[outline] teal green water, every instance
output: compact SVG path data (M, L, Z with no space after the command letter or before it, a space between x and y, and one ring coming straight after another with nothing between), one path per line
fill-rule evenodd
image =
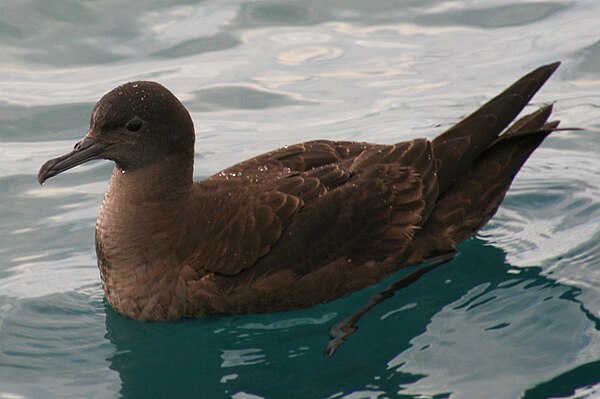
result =
M223 398L246 399L311 398L600 398L600 3L594 0L572 1L270 1L90 2L34 0L2 3L0 15L0 395L0 399L31 398ZM533 67L562 59L562 67L534 100L534 105L555 101L555 115L567 126L584 127L584 131L560 132L549 138L524 167L495 218L474 238L461 245L460 255L369 312L359 323L359 328L330 360L323 356L330 326L361 306L368 296L403 274L334 302L299 311L264 315L227 316L168 323L139 323L119 316L105 303L95 262L94 224L112 166L101 161L74 169L40 187L35 176L41 163L66 151L85 134L92 106L105 92L126 81L152 78L169 87L189 108L196 125L196 178L203 178L247 157L287 144L318 138L363 140L389 143L420 136L433 137Z

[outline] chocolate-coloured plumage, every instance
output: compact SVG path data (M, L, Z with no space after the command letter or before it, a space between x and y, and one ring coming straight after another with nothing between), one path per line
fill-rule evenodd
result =
M432 140L416 139L391 145L321 140L291 145L244 161L200 182L192 182L195 130L188 112L172 93L156 82L129 82L107 93L93 109L90 130L72 152L43 164L38 175L39 182L92 159L110 159L116 163L96 225L96 247L101 278L107 299L117 312L139 320L165 320L221 313L273 312L305 307L333 299L372 284L400 268L453 252L458 243L474 234L493 216L517 172L532 152L559 123L547 121L553 108L546 106L508 126L560 64L555 63L537 68L453 127Z

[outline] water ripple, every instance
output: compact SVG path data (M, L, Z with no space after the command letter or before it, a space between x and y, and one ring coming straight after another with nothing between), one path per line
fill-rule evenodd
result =
M488 238L489 242L502 247L507 253L507 258L512 265L523 267L527 266L544 265L544 273L561 282L585 289L591 296L599 297L600 291L600 259L600 211L600 162L594 154L571 153L562 150L558 159L554 150L542 150L528 162L523 172L513 185L495 219L482 231L482 236ZM600 300L596 299L591 304L593 313L600 314Z
M0 92L0 374L0 398L128 397L303 398L349 398L481 396L481 392L494 392L498 397L593 396L598 389L598 359L600 355L600 161L598 1L475 1L404 0L401 7L387 0L318 2L314 0L200 1L145 2L121 1L117 12L113 1L5 2L0 18ZM391 143L418 136L431 137L456 122L530 68L556 60L565 62L527 109L555 101L555 115L566 126L584 127L589 131L553 133L526 164L499 211L479 237L461 244L459 257L393 297L361 320L360 328L328 362L323 357L328 325L357 309L380 285L314 308L283 314L219 317L168 323L139 323L117 315L104 302L94 254L94 223L112 165L100 162L79 167L39 188L35 176L42 162L69 150L85 134L92 106L103 93L126 81L149 79L165 84L189 107L197 129L196 176L204 177L245 158L286 144L320 138L364 140Z
M45 297L44 301L30 300L21 301L16 305L1 305L0 332L2 339L0 343L0 377L3 381L0 397L6 392L17 391L33 397L52 397L83 395L113 389L119 385L114 374L108 370L105 359L113 350L103 338L104 335L101 292L95 289L91 297L83 292L71 292L59 295L53 294ZM43 394L35 386L48 384L49 380L55 381L48 385L49 391ZM80 381L79 387L70 382L72 374L77 374ZM104 353L104 357L89 359L88 353ZM7 297L0 297L0 303L7 302ZM62 392L56 396L50 392ZM62 367L55 367L58 362Z

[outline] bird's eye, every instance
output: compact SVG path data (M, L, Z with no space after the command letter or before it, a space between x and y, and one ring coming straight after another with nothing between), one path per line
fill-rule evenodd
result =
M126 126L127 130L128 130L131 132L136 132L140 130L142 126L143 122L139 119L136 118L129 121Z

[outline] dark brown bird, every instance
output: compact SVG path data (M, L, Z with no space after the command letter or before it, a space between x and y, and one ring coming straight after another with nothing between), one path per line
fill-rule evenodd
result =
M189 113L173 94L158 83L145 81L123 84L102 97L93 110L89 131L72 152L43 164L38 175L39 183L72 167L94 159L110 159L116 163L96 224L96 248L101 278L107 299L117 312L138 320L163 320L222 313L272 312L311 306L371 285L398 269L454 251L458 243L476 233L496 211L512 181L527 158L559 122L547 122L553 108L549 104L506 128L560 64L555 63L535 69L482 107L434 139L417 139L392 145L320 140L292 145L252 158L199 182L192 182L195 131Z

